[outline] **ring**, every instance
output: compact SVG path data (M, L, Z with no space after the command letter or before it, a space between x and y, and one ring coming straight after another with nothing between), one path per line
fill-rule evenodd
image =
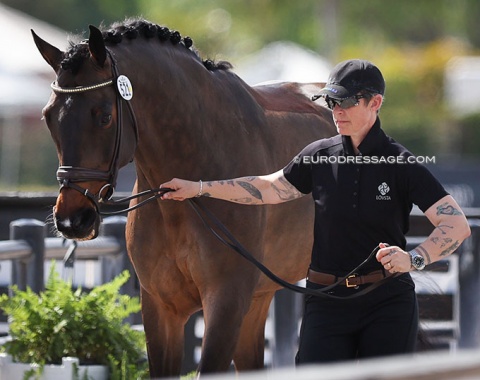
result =
M393 268L392 267L391 262L387 263L389 266L388 270L389 269Z

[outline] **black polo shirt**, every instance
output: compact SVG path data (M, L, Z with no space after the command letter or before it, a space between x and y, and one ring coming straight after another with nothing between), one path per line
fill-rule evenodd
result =
M338 275L344 275L364 261L375 247L381 242L405 248L406 242L405 235L409 228L409 215L414 204L424 211L447 194L443 187L422 164L408 162L415 157L405 148L384 133L378 119L358 148L361 155L355 156L350 137L338 135L331 138L319 140L307 146L283 169L286 179L301 192L305 194L311 193L315 203L314 243L312 253L311 268L317 271L326 272ZM375 259L373 259L363 267L362 273L367 273L382 267Z

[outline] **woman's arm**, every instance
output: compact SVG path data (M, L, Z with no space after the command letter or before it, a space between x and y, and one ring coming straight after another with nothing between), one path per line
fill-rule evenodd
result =
M467 219L459 206L452 196L447 195L431 206L425 213L426 216L435 227L427 239L414 249L415 253L422 256L426 265L433 263L453 253L470 234L470 228ZM381 245L381 249L377 252L377 260L383 264L385 268L391 272L407 272L412 270L411 263L411 257L409 253L402 250L398 247L386 247Z
M182 201L197 196L202 196L215 198L237 203L250 205L271 204L276 204L285 202L299 198L305 195L297 190L284 176L283 169L271 174L262 176L241 177L233 179L198 182L189 181L175 178L170 181L163 184L159 187L173 189L174 191L165 193L162 198Z

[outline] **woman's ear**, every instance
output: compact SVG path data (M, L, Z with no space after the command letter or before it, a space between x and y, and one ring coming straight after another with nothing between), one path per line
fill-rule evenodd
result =
M370 102L370 105L374 111L378 111L381 107L383 102L383 96L379 94L377 94L373 96Z

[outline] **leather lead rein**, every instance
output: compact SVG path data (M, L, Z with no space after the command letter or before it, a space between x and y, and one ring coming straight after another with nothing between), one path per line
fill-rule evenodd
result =
M249 252L242 245L215 216L196 199L189 199L190 204L205 226L223 243L238 253L252 263L270 279L283 287L302 294L334 299L353 299L364 295L372 291L386 282L402 274L398 273L388 276L349 296L337 296L328 293L333 289L346 281L348 277L355 273L376 255L380 247L376 247L363 262L343 277L339 278L335 283L320 289L312 289L298 286L285 281L277 276L261 263ZM221 236L211 225L213 224L222 232L226 239Z
M339 278L335 283L320 289L312 289L299 286L290 283L278 277L254 257L231 233L216 216L211 213L197 198L188 199L189 203L204 225L220 242L229 247L256 266L258 269L274 282L286 288L299 293L309 295L335 299L350 299L362 296L372 291L386 282L402 274L398 273L388 276L349 296L336 296L328 293L333 289L346 281L348 277L355 273L374 257L379 249L378 245L363 262L343 277ZM152 196L133 206L122 210L111 212L102 212L101 215L113 215L128 212L136 209L162 196L173 189L162 188L147 190L119 200L107 202L110 204L115 204L124 202L141 197L146 195L153 194Z

